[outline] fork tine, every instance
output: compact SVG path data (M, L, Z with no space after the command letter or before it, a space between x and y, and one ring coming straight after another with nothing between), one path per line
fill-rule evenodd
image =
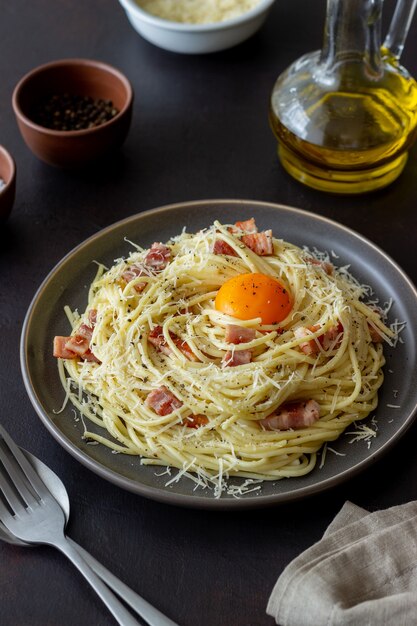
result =
M16 491L10 483L10 482L14 482L8 473L3 471L3 470L0 466L0 494L2 494L5 501L7 501L14 514L22 515L25 510L24 504L22 502L19 498L17 494L19 490Z
M12 509L16 512L22 513L25 505L32 506L38 501L28 487L29 484L20 467L12 456L4 441L0 439L0 461L2 462L5 472L0 471L0 485L2 490ZM23 503L17 497L16 492L18 493Z
M0 519L1 521L5 526L7 530L7 523L8 521L12 521L13 517L9 511L3 503L1 499L0 500Z
M2 426L0 424L0 435L18 466L11 475L12 476L12 482L15 482L15 473L20 471L25 475L27 480L34 491L38 494L39 498L44 498L50 494L49 491L34 469L18 446L14 442ZM27 487L25 487L26 496L31 504L35 503L36 500ZM3 462L6 457L4 454L1 454L1 445L0 448L0 457ZM22 475L22 484L24 480ZM10 459L7 459L9 462L10 467Z

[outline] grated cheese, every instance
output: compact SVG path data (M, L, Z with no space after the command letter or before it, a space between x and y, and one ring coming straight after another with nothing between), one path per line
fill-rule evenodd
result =
M345 435L354 435L352 439L349 442L349 444L354 443L361 441L365 441L369 450L371 444L371 440L377 436L378 427L377 422L374 416L371 421L373 428L368 425L364 424L357 424L355 431L349 431L345 432Z
M237 17L251 10L259 4L261 0L206 0L202 3L201 0L136 0L137 4L144 10L153 15L170 21L196 24L220 22Z
M327 450L331 451L333 453L338 456L346 456L346 454L344 453L339 452L329 446L327 446Z

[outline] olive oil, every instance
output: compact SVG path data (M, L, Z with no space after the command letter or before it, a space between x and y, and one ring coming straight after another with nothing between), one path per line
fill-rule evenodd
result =
M273 93L271 101L270 122L274 133L279 142L279 157L285 169L298 180L317 189L342 193L358 193L382 187L392 182L402 171L407 159L407 151L414 139L417 131L417 83L412 79L395 74L386 76L382 86L366 88L359 84L356 89L349 91L326 92L306 85L298 91L303 95L303 109L300 108L300 102L292 103L291 114L280 110ZM283 100L281 90L279 98Z
M380 23L383 0L328 0L324 44L322 51L308 54L294 62L276 81L270 100L270 124L278 142L278 154L284 168L296 179L314 188L337 193L360 193L380 188L392 182L402 172L407 160L408 150L417 137L417 83L398 62L412 14L405 13L406 6L399 4L384 46L380 45Z

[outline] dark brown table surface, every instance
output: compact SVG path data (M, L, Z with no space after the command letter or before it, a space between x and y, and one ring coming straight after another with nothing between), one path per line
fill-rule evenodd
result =
M373 510L417 498L417 456L414 451L417 425L383 458L360 475L333 490L298 503L255 511L227 513L174 508L128 493L96 476L66 453L41 424L26 395L20 372L19 341L24 315L38 285L61 257L90 235L120 219L163 204L196 199L235 198L264 200L296 206L331 218L360 232L385 250L417 282L416 243L417 219L417 146L412 149L404 174L387 189L363 197L337 197L316 192L294 182L279 166L267 118L268 99L275 77L294 59L321 46L325 1L279 0L262 30L251 40L229 51L205 56L185 56L166 52L146 42L133 30L117 0L14 0L0 4L0 142L13 153L18 167L17 196L11 220L0 228L0 420L19 442L58 472L69 492L72 513L67 532L141 595L183 626L270 626L274 622L264 613L271 587L287 563L319 538L346 499ZM67 173L42 164L26 148L17 130L11 106L12 91L19 78L36 65L64 57L90 57L114 64L127 74L136 92L132 127L123 149L105 164L76 173ZM0 543L0 623L4 626L25 626L113 624L113 619L71 564L52 548L21 549ZM417 25L415 21L403 58L404 65L417 76ZM394 2L386 2L386 20Z

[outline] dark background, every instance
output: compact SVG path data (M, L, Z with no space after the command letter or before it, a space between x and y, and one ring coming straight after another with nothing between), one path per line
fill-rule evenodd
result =
M276 160L276 144L267 123L268 99L275 79L297 56L321 46L325 0L278 0L262 30L247 42L229 51L205 56L184 56L163 51L147 43L133 30L117 0L14 0L0 3L0 142L14 155L18 170L16 203L8 225L0 225L0 420L19 442L58 472L69 491L72 513L68 529L70 535L143 596L182 626L272 626L273 620L265 615L266 602L275 581L288 562L318 539L346 499L373 510L416 499L417 458L415 452L416 425L382 460L358 477L325 494L294 504L256 511L231 513L178 509L130 494L104 481L76 462L44 429L27 399L19 369L19 338L24 315L37 287L61 257L84 239L117 220L163 204L196 199L237 198L279 202L327 216L360 232L389 253L416 282L417 150L414 146L404 173L390 188L362 197L336 197L304 188L285 174ZM90 57L117 65L131 80L135 94L133 124L123 150L102 164L74 174L43 165L29 152L18 133L11 106L12 91L19 78L35 66L62 57ZM111 624L115 623L78 573L59 553L47 548L28 550L0 544L0 621L3 626L26 626ZM402 62L417 76L417 25L414 21ZM385 21L395 3L385 2Z

